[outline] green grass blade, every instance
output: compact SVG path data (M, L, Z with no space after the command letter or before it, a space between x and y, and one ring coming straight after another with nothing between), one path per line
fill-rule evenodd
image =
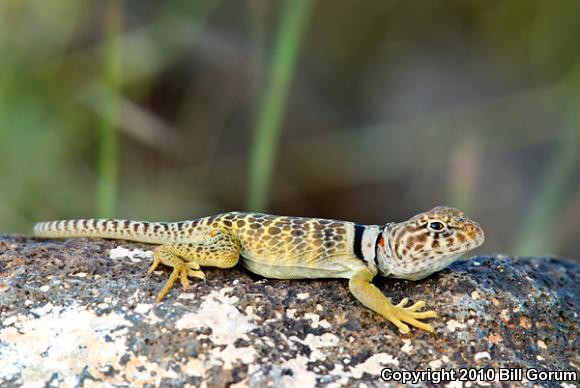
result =
M97 200L97 213L99 217L109 218L114 216L116 208L118 177L118 132L116 128L119 106L120 65L120 33L122 14L122 3L118 0L109 0L106 21L106 39L103 58L104 72L103 77L106 90L104 101L104 112L101 123L98 171Z
M248 203L248 210L255 211L262 211L266 209L268 202L272 172L276 157L277 145L280 134L283 115L288 92L302 39L306 30L313 3L313 0L286 0L284 4L280 26L276 40L269 73L260 103L251 156Z

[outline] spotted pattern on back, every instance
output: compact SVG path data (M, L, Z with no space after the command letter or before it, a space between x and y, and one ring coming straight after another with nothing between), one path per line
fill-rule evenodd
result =
M148 222L140 221L93 219L43 222L36 225L34 231L37 237L90 237L115 238L156 243L178 243L195 244L200 240L206 239L208 234L218 231L228 232L241 243L244 251L256 255L285 257L287 253L295 254L307 251L314 251L322 255L335 255L350 251L352 242L351 237L353 223L340 221L312 218L278 216L256 213L230 212L190 221L172 222Z
M316 258L337 256L347 254L352 251L352 234L353 224L349 222L312 218L307 218L283 216L276 216L258 213L225 213L214 218L210 217L204 223L220 228L229 230L240 242L242 249L241 254L246 257L257 258L264 262L277 262L282 261L286 258L299 256Z

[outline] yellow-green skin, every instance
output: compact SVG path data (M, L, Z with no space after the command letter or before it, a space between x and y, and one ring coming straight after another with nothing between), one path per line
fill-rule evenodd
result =
M200 266L231 268L241 259L243 265L251 271L266 277L282 279L313 278L348 278L350 292L366 306L391 321L403 332L409 332L408 324L431 332L433 328L419 320L437 316L433 311L417 312L426 304L420 301L407 308L407 298L395 306L370 282L376 274L417 280L447 265L462 253L483 244L483 233L479 225L463 216L461 212L453 208L440 207L422 213L405 222L388 224L383 227L373 225L361 226L350 222L312 218L278 216L255 213L232 212L190 221L168 223L119 220L79 220L44 222L35 225L35 236L60 238L77 237L95 237L130 240L161 245L154 250L154 261L148 272L154 271L160 263L174 268L169 280L157 299L161 301L179 277L185 290L188 286L188 277L205 278ZM442 231L428 229L434 220L446 226Z

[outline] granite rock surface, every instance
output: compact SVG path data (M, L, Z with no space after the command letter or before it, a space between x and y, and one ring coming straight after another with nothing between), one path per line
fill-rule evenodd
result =
M334 387L363 383L369 386L390 386L397 382L381 380L381 370L412 371L440 370L457 371L456 381L443 381L448 387L469 386L458 381L461 368L494 368L496 386L499 368L523 369L523 379L512 383L518 386L576 386L577 381L535 382L526 377L525 370L577 372L579 368L579 343L580 265L570 260L549 257L515 258L500 255L476 257L455 263L449 268L418 282L379 278L374 283L396 303L405 296L413 302L425 299L428 308L438 312L439 318L428 320L435 328L434 335L414 329L404 336L391 324L361 305L349 293L346 280L274 280L261 278L239 267L229 270L205 268L206 282L192 279L189 291L175 286L162 303L154 304L155 297L171 273L166 266L148 276L151 245L95 239L37 240L14 236L0 236L0 386L47 386L152 385L309 387L316 385ZM491 374L478 373L476 384L486 383Z

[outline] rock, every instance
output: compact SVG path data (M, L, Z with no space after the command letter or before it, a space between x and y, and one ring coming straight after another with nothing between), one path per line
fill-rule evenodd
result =
M524 384L531 386L533 375L526 378L525 370L578 372L579 265L569 260L553 258L513 258L505 256L485 256L455 263L452 267L419 282L377 278L374 283L396 302L407 296L411 301L426 300L428 308L437 311L440 317L427 321L436 327L433 335L414 329L407 335L400 334L393 325L365 308L349 294L346 280L273 280L260 278L239 267L229 270L206 268L206 282L193 280L187 293L176 285L161 304L153 303L171 271L166 268L147 276L149 245L96 239L38 240L15 237L0 237L0 382L2 386L35 385L152 385L263 386L337 386L364 383L368 386L382 386L381 372L385 367L394 371L444 370L479 378L480 383L493 376L498 381L499 368L522 368ZM459 368L495 368L491 373L471 376ZM574 386L576 379L562 383ZM461 386L458 381L448 386Z

